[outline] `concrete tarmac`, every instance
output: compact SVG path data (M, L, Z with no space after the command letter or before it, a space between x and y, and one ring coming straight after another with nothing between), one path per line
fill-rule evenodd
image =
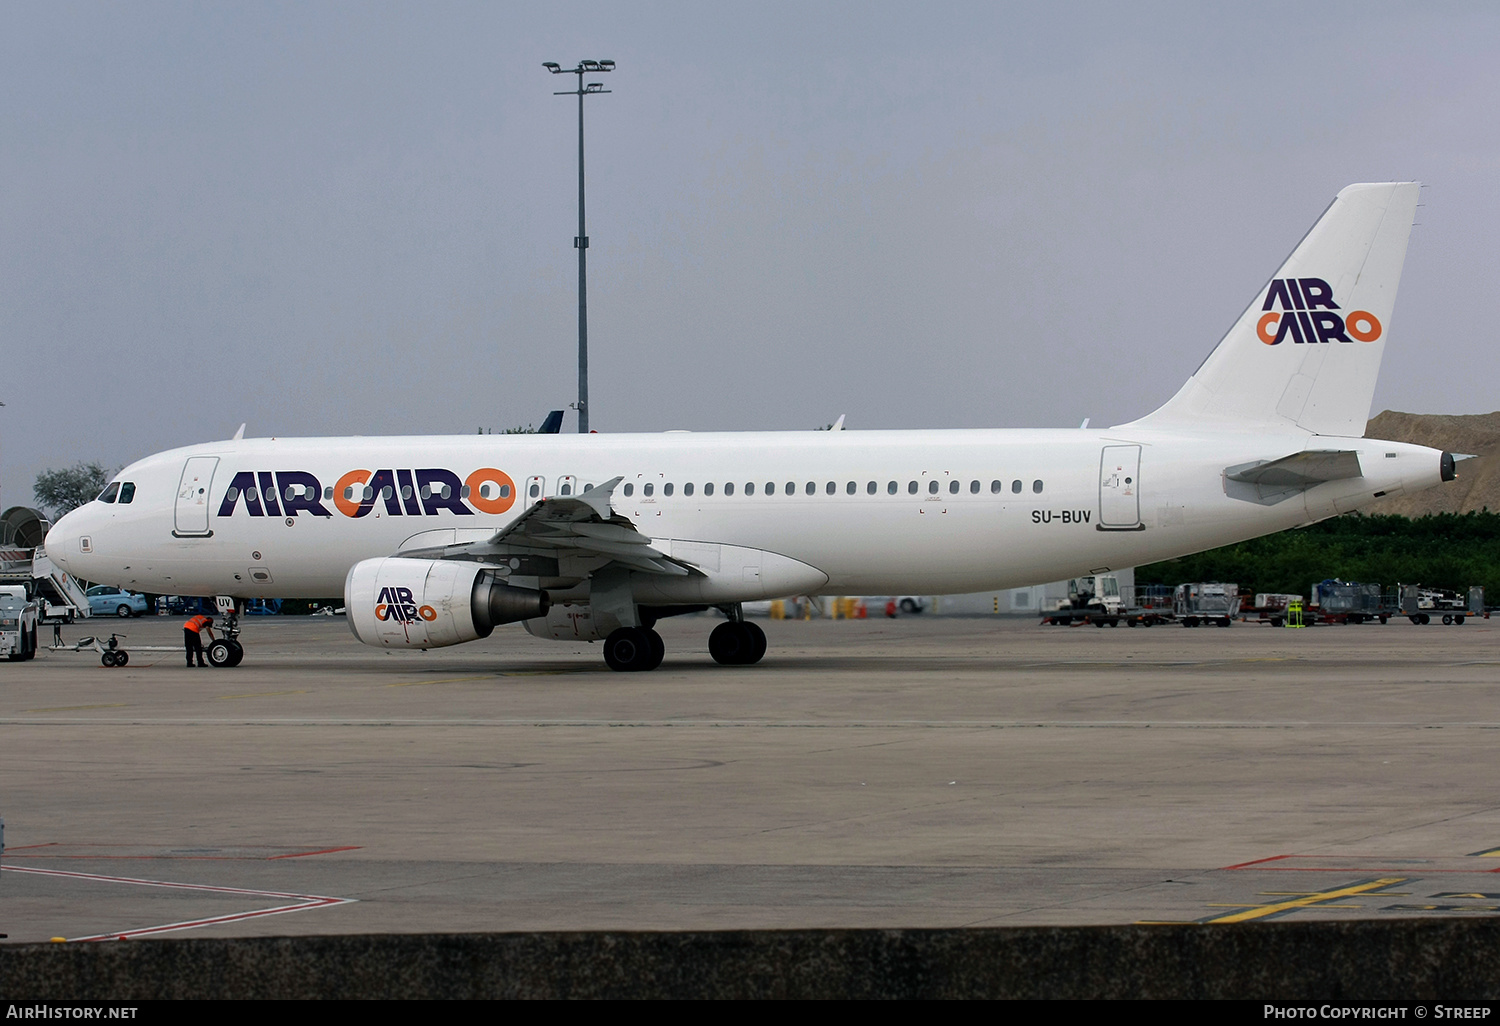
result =
M56 938L595 929L1019 925L1472 915L1500 911L1500 682L1500 620L1438 625L1109 629L1042 627L1027 619L916 618L763 623L771 649L759 667L718 667L707 655L708 616L663 621L668 659L655 673L613 674L594 645L539 642L512 626L477 644L426 653L383 653L358 644L340 618L248 618L245 662L236 669L186 669L179 651L134 650L127 668L104 669L95 655L44 651L31 663L0 663L0 810L7 844L0 881L0 929L12 943ZM180 645L180 618L102 619L64 629L64 639L121 629L127 646Z

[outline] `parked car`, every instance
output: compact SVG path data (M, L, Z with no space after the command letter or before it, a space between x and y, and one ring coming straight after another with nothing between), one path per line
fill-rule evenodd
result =
M105 615L113 613L121 617L127 617L143 615L147 612L147 602L143 595L129 592L114 586L98 585L88 589L87 595L92 615Z

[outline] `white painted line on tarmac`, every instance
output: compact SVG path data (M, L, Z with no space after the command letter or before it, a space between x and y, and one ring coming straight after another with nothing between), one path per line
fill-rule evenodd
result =
M85 880L94 882L184 890L253 897L288 899L291 903L217 916L70 938L68 942L84 942L135 938L312 909L354 903L357 899L269 891L103 875L15 866L0 866L0 871Z

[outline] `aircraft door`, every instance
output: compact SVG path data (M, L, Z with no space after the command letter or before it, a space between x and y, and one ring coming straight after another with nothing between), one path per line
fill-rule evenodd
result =
M558 480L558 495L563 496L571 496L575 494L577 490L576 477L572 475L563 475Z
M540 476L533 476L528 479L524 495L527 507L545 497L545 479Z
M1139 479L1140 445L1118 445L1102 447L1099 500L1099 527L1103 530L1141 530L1139 495Z
M179 537L205 537L213 534L209 528L209 499L212 480L219 458L202 456L188 458L181 478L175 504L174 528L173 535Z

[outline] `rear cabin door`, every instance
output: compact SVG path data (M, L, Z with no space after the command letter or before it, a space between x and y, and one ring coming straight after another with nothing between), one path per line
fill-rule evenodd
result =
M209 499L212 480L219 458L215 457L201 456L189 458L182 474L175 504L175 526L174 535L179 537L208 536L212 533L209 528Z
M1106 530L1132 530L1140 528L1139 481L1140 445L1118 445L1102 447L1099 500L1100 527Z

